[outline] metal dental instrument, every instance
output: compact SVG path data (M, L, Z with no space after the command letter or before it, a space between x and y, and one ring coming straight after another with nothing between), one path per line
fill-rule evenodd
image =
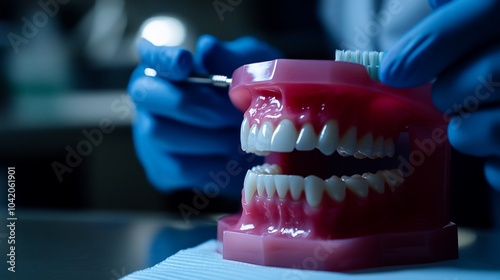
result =
M227 77L228 76L220 75L210 75L212 76L202 77L194 77L196 76L187 77L185 81L187 82L201 84L210 84L217 87L228 87L231 83L232 79Z

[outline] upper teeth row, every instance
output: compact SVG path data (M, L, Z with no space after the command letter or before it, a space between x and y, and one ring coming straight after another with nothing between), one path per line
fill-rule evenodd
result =
M322 200L324 191L333 199L339 202L344 200L346 189L361 197L367 197L370 188L379 193L384 193L386 184L393 191L403 183L404 179L400 174L399 170L386 170L377 172L377 174L369 173L365 173L362 175L356 174L352 176L342 176L341 178L333 176L325 180L313 175L305 177L294 175L281 175L281 169L276 165L263 164L264 165L253 168L247 172L244 183L245 202L249 204L256 191L259 197L267 194L267 198L272 198L276 192L280 198L284 199L289 191L292 200L298 200L304 191L307 203L312 207L318 207Z
M312 150L318 148L324 155L331 155L336 151L343 156L352 155L358 158L379 158L394 155L394 142L392 138L384 139L381 135L374 140L373 133L368 133L357 139L357 127L351 127L340 138L337 120L327 120L318 136L317 136L311 123L305 123L298 132L290 119L283 119L275 129L270 122L264 122L259 128L256 123L250 127L248 119L244 118L241 127L240 135L242 149L245 151L264 155L271 151L278 152L290 152L294 150L305 151Z

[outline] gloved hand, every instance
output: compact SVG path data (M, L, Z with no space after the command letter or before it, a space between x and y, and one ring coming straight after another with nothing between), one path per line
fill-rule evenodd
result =
M136 151L150 181L157 188L166 192L185 188L189 189L196 188L214 195L240 195L243 179L249 166L258 164L259 159L239 151L239 133L242 115L230 102L227 88L219 88L209 85L190 84L182 81L193 72L200 74L218 74L230 76L235 69L244 64L278 58L280 54L269 46L251 37L245 37L229 42L221 42L212 36L204 35L199 38L194 56L186 49L171 47L158 47L143 39L138 43L138 51L142 61L133 73L127 90L136 106L137 112L133 127L133 135ZM156 69L156 73L151 73L148 68Z
M437 108L444 112L443 117L447 119L452 116L448 128L448 136L451 144L458 150L466 154L488 158L485 167L485 176L491 185L500 191L500 27L500 1L494 0L429 0L434 9L432 13L401 38L386 54L382 61L380 69L380 78L382 82L395 87L411 87L435 80L433 86L433 101Z

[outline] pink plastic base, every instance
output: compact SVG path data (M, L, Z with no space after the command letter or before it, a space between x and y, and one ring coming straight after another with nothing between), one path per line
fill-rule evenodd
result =
M218 225L218 238L222 245L220 249L224 259L239 261L260 265L315 270L338 271L356 270L376 267L411 264L419 264L458 258L457 237L457 229L455 224L451 223L441 228L378 234L345 239L313 240L277 237L273 236L255 235L232 231L229 228L238 221L240 215L232 215L220 219Z

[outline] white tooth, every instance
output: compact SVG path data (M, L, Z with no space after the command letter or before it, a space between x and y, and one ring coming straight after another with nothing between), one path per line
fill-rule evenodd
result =
M396 170L387 170L376 172L379 174L383 175L385 179L385 181L392 191L394 192L396 188L400 186L404 181L404 178L401 173L398 169L394 169Z
M250 202L256 191L256 174L250 170L248 170L244 180L244 186L245 200L247 204L250 203Z
M361 176L364 178L368 181L370 187L379 193L383 194L384 192L385 179L381 174L365 173Z
M267 163L265 163L261 165L263 173L267 174L271 174L272 170L272 165Z
M298 200L304 190L304 178L301 176L293 175L289 175L288 178L289 179L290 193L292 197L293 200Z
M306 200L309 205L314 208L318 207L321 202L324 190L325 190L325 181L318 177L313 175L309 175L311 176L307 176L304 180L304 184Z
M339 142L339 144L337 150L340 154L344 156L349 155L353 155L357 150L357 142L356 144L357 131L356 127L351 127L341 138Z
M266 163L262 165L263 169L263 173L264 172L267 174L280 174L282 173L281 169L278 165L274 164L270 164Z
M296 139L297 141L298 134L293 123L287 119L283 119L279 124L275 130L272 136L271 143L271 150L278 152L291 152L295 147Z
M375 139L373 147L373 152L371 157L374 158L379 158L384 157L384 141L383 136L379 136L379 137Z
M248 148L248 139L250 128L248 119L245 117L242 122L240 130L240 137L241 147L243 151L246 151Z
M265 188L268 198L272 198L274 195L276 191L275 183L273 177L273 175L266 175L262 176L264 177Z
M384 140L384 154L390 157L392 157L394 154L394 142L391 138Z
M368 196L368 182L360 176L358 175L360 177L354 176L350 176L352 177L346 176L342 176L341 180L342 179L346 183L346 187L359 196L364 198Z
M372 133L368 133L359 140L357 146L359 154L360 153L363 155L368 156L372 155L373 151L373 137Z
M253 172L258 174L262 173L262 166L260 165L256 165L258 166L253 166L251 169Z
M264 176L262 175L258 175L256 178L256 183L257 187L256 187L258 195L259 196L263 196L263 195L265 191L265 185Z
M337 121L333 120L327 121L319 135L317 147L322 153L326 155L330 155L334 153L336 149L339 140L338 131L338 125Z
M257 139L257 135L259 130L257 126L257 124L253 124L250 129L248 139L248 144L247 151L253 152L254 150L255 152L255 143Z
M313 150L316 146L317 139L312 124L308 123L305 123L300 131L300 132L296 142L296 149L300 151L306 151Z
M257 137L255 145L255 149L259 151L268 151L270 150L271 138L273 134L274 131L271 123L269 122L264 122L261 126L257 135Z
M324 182L326 182L326 190L329 196L335 200L339 202L344 200L345 196L345 184L341 179L336 176L332 176Z
M284 175L276 175L274 176L273 176L277 193L278 193L278 196L283 199L285 198L287 193L290 188L289 185L289 181L288 176Z
M252 166L252 171L258 174L263 174L264 172L264 166L266 165L265 163L262 165L257 165L253 167Z

